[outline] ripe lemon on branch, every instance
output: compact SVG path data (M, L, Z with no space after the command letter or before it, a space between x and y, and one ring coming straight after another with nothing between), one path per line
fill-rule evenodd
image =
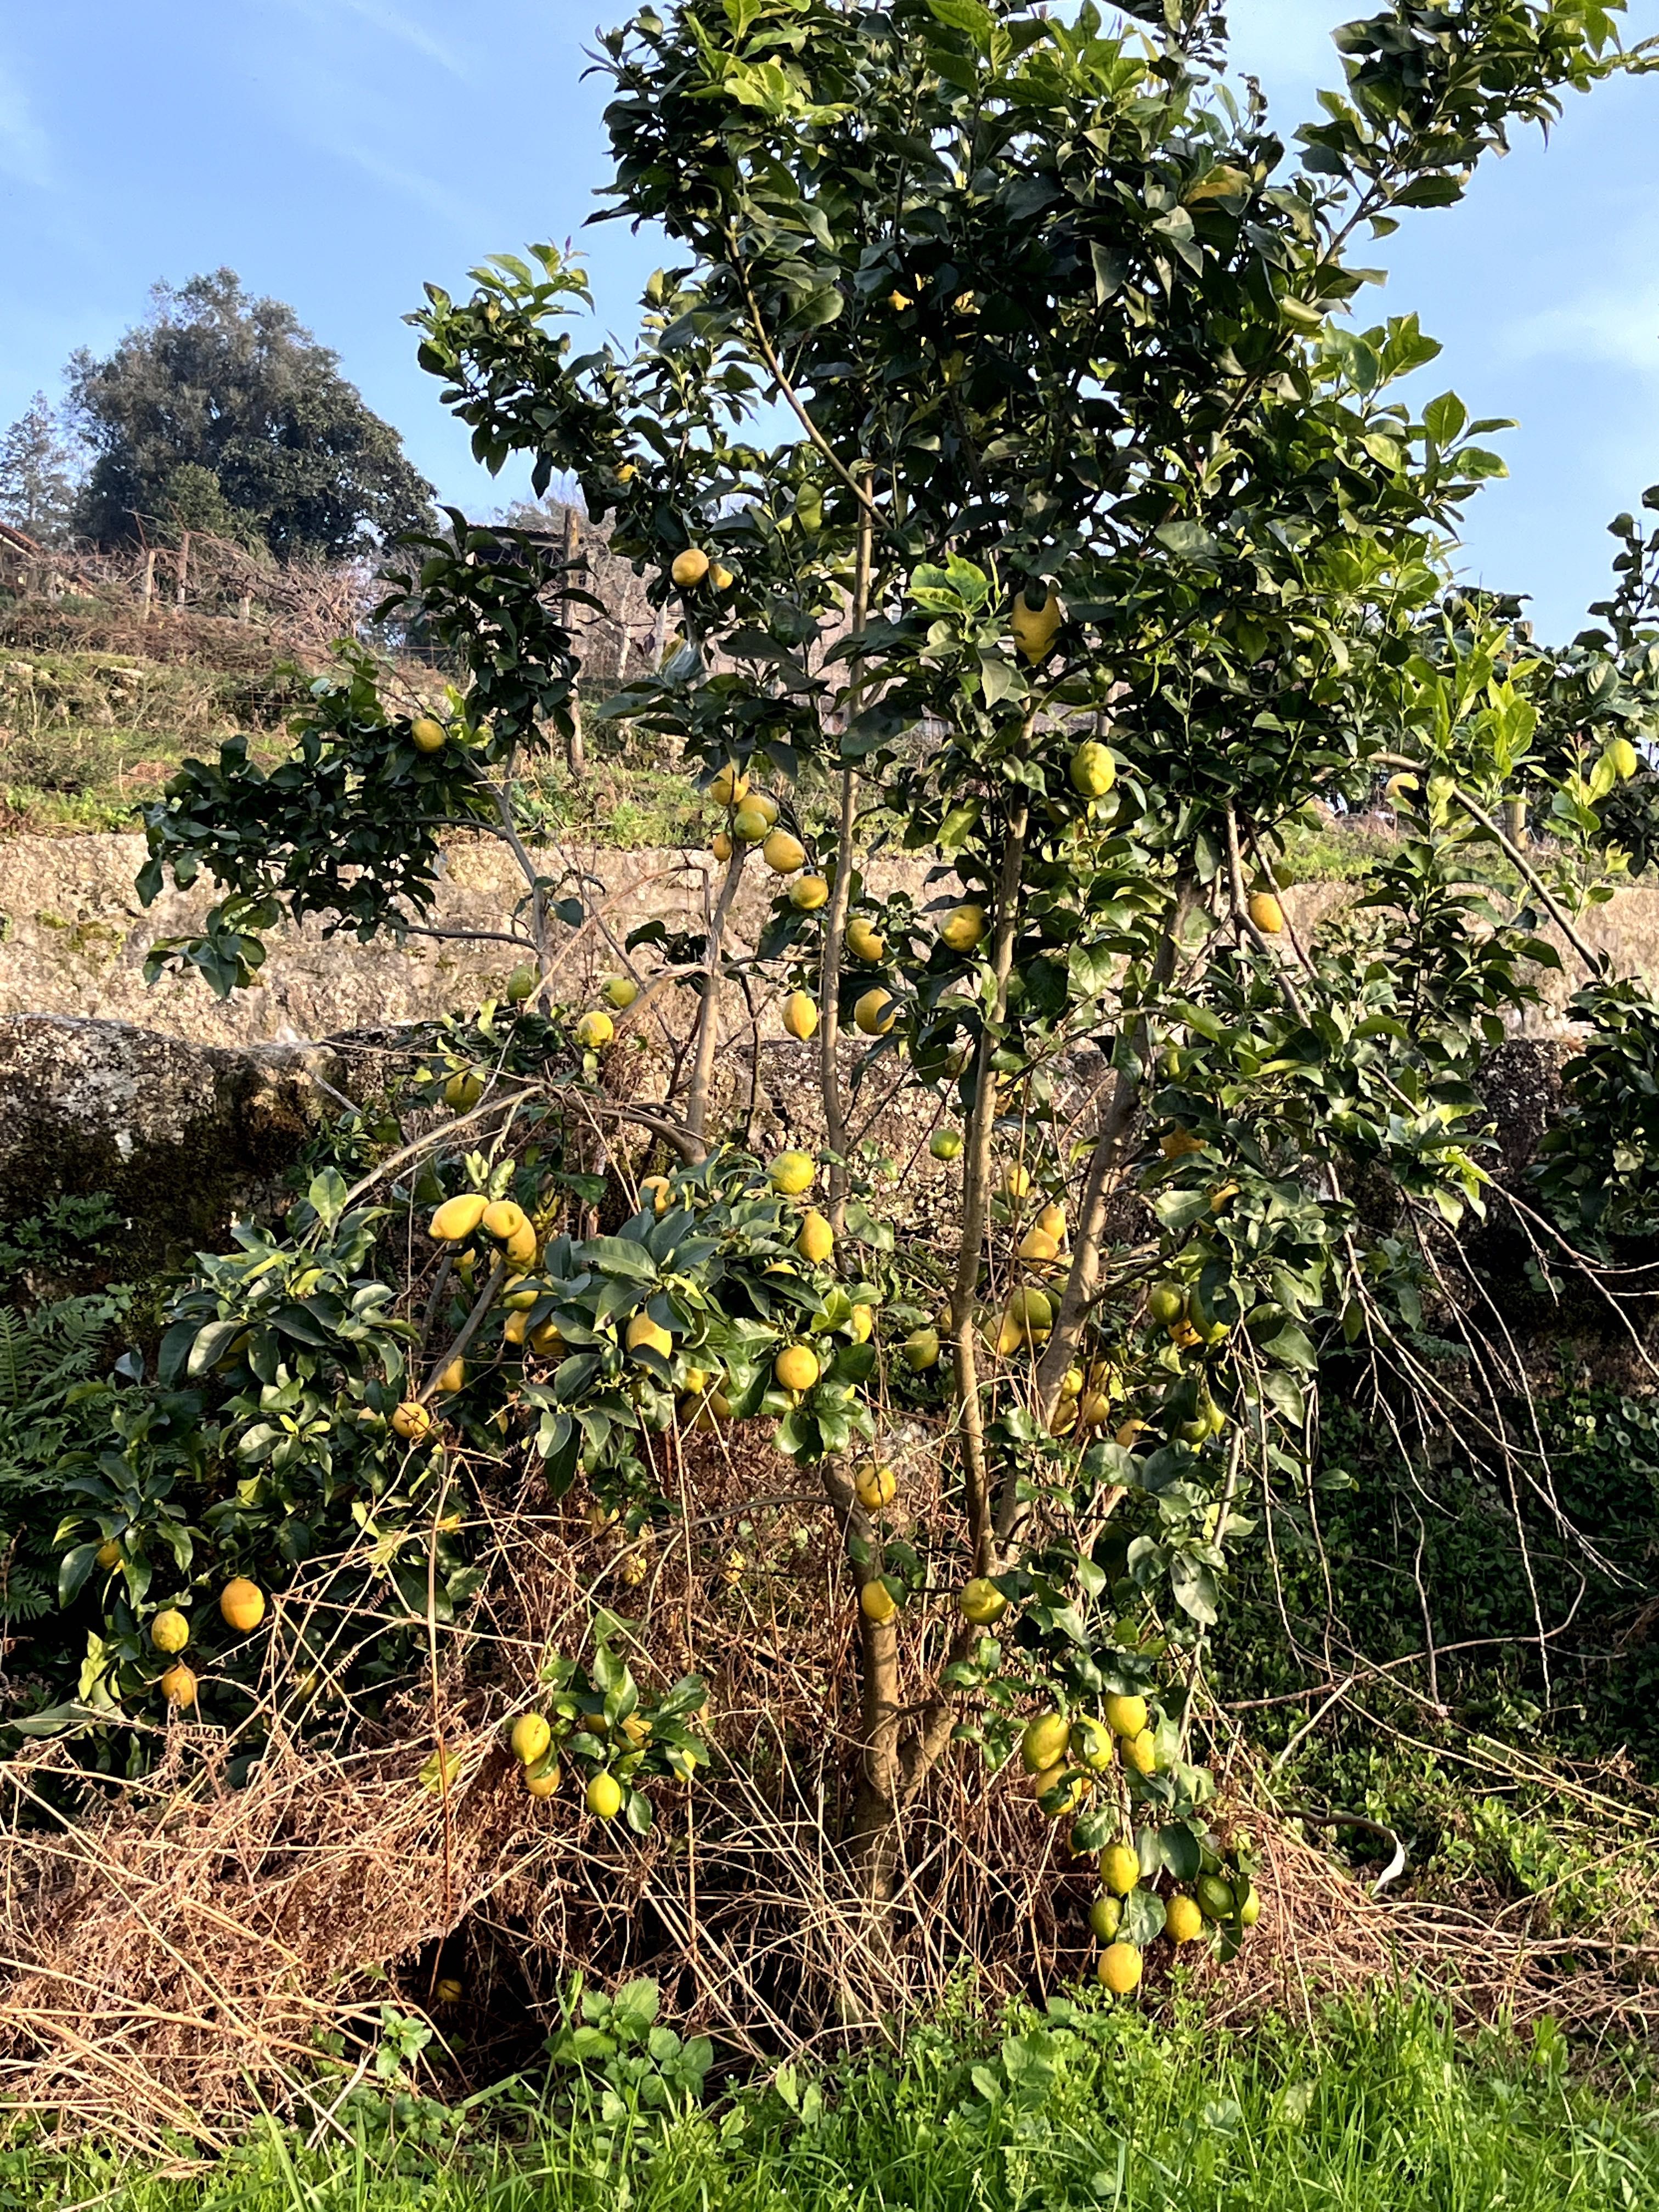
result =
M869 1459L859 1463L854 1471L854 1489L860 1503L866 1510L874 1511L890 1505L896 1495L896 1478L893 1469Z
M236 1577L226 1584L220 1595L219 1610L227 1626L238 1633L251 1633L263 1620L266 1607L265 1595L260 1587L247 1577Z
M1033 666L1041 661L1050 650L1063 618L1058 595L1046 583L1034 581L1028 583L1014 599L1011 625L1017 647L1024 659Z

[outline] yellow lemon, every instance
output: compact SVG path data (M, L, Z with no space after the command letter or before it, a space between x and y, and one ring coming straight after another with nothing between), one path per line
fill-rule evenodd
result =
M1103 1710L1107 1725L1119 1736L1127 1738L1137 1736L1147 1727L1149 1717L1147 1703L1144 1698L1134 1694L1113 1694L1105 1699Z
M988 1626L998 1620L1007 1609L1009 1600L988 1577L973 1577L965 1584L957 1597L958 1608L964 1619L973 1625Z
M516 1719L511 1732L510 1744L513 1755L526 1767L536 1765L549 1749L551 1741L551 1729L547 1719L539 1712L526 1712Z
M891 1620L898 1610L897 1604L884 1583L877 1578L863 1584L860 1592L860 1607L866 1619L878 1626Z
M878 1464L871 1459L859 1463L854 1472L854 1489L860 1503L867 1510L873 1511L884 1509L893 1502L896 1493L896 1478L893 1469Z
M608 1772L602 1771L592 1778L586 1792L586 1801L588 1810L597 1818L609 1820L621 1810L624 1794L616 1778Z
M601 987L601 995L611 1007L618 1012L624 1011L632 1006L640 994L640 987L631 976L615 975L606 978Z
M1004 1196L1012 1201L1023 1200L1029 1194L1031 1187L1031 1174L1023 1164L1013 1163L1006 1167L1001 1176L1001 1189Z
M1108 1895L1103 1895L1094 1899L1090 1907L1089 1920L1091 1931L1102 1944L1109 1943L1116 1936L1121 1918L1121 1904L1119 1899Z
M1035 1264L1050 1263L1057 1259L1059 1248L1053 1237L1039 1228L1034 1226L1027 1234L1018 1248L1018 1256L1021 1261Z
M1205 1140L1177 1126L1159 1138L1159 1150L1164 1158L1171 1160L1204 1151L1206 1147Z
M1615 737L1606 748L1606 756L1620 781L1628 780L1637 773L1640 762L1636 747L1626 737Z
M830 886L826 878L817 874L802 875L791 887L788 895L790 903L797 911L806 912L817 911L826 904L830 896ZM769 849L776 836L782 833L774 832L774 838L767 840Z
M1200 1907L1193 1898L1183 1893L1176 1893L1168 1900L1165 1913L1165 1929L1173 1942L1180 1945L1196 1940L1203 1932L1203 1918Z
M715 804L733 809L749 792L749 779L734 764L728 763L721 767L714 776L709 786L709 795Z
M1015 596L1010 625L1019 653L1030 663L1035 665L1047 654L1060 626L1061 612L1058 597L1045 585L1033 582ZM1040 592L1042 596L1036 605L1031 605L1030 595Z
M597 1051L609 1045L614 1036L614 1024L609 1013L602 1010L592 1010L585 1013L577 1023L574 1032L577 1042L584 1050Z
M1035 1774L1048 1770L1064 1759L1069 1737L1069 1724L1063 1715L1056 1711L1048 1711L1034 1717L1023 1731L1020 1745L1022 1760L1027 1771Z
M1056 1791L1060 1794L1054 1806L1043 1808L1047 1817L1058 1820L1079 1810L1086 1793L1084 1778L1074 1771L1068 1776L1064 1761L1034 1776L1033 1794L1040 1800Z
M1110 1768L1114 1755L1114 1739L1109 1730L1095 1719L1085 1716L1073 1723L1068 1740L1068 1753L1075 1762L1094 1772L1103 1772Z
M562 1780L562 1769L556 1764L538 1773L526 1774L524 1783L527 1792L533 1799L544 1800L550 1798L556 1793Z
M400 1403L392 1414L392 1425L395 1433L406 1441L419 1441L429 1432L433 1425L433 1418L427 1406L418 1401L410 1400Z
M855 915L848 923L845 934L846 949L856 958L868 964L878 964L884 956L885 940L865 915Z
M95 1563L100 1568L107 1571L118 1567L122 1563L123 1556L118 1544L112 1540L107 1540L99 1547L95 1558Z
M532 1349L544 1356L563 1357L568 1347L557 1328L550 1321L533 1329L529 1340Z
M854 1306L847 1323L848 1332L854 1342L861 1343L868 1341L873 1331L874 1322L872 1311L869 1305L861 1304Z
M766 836L762 847L762 857L771 870L777 874L793 874L803 866L805 858L805 848L798 838L783 828L775 828Z
M448 1363L438 1376L434 1388L440 1394L453 1395L463 1388L465 1378L465 1365L464 1358L458 1357Z
M769 1168L769 1177L775 1190L786 1196L799 1196L811 1188L817 1173L816 1163L811 1155L798 1150L782 1152L774 1158Z
M411 740L416 748L423 753L431 754L442 748L447 740L448 733L443 724L428 715L415 718L410 726Z
M1137 1885L1139 1878L1139 1863L1137 1852L1130 1844L1120 1842L1109 1846L1102 1852L1099 1863L1102 1878L1109 1892L1121 1898L1127 1895Z
M711 567L708 554L699 548L692 547L684 550L675 557L671 568L672 580L676 586L684 590L692 588L702 581Z
M185 1615L176 1608L169 1607L158 1611L151 1620L149 1632L151 1643L157 1650L170 1656L181 1652L188 1644L190 1632L189 1623Z
M820 1370L818 1360L811 1349L804 1345L788 1346L778 1354L774 1364L775 1378L781 1387L787 1390L804 1393L811 1389L818 1380Z
M629 1322L625 1334L625 1348L631 1353L643 1348L654 1352L665 1360L672 1356L672 1339L669 1332L644 1313L640 1313Z
M1284 913L1279 899L1271 893L1259 890L1251 895L1248 902L1249 919L1256 929L1263 934L1275 935L1283 932L1285 926Z
M483 1221L489 1202L481 1193L469 1193L450 1199L436 1208L428 1224L428 1235L435 1241L459 1242L472 1235Z
M641 1201L649 1201L655 1214L659 1217L667 1211L672 1200L672 1180L663 1174L644 1177L640 1185Z
M890 995L885 989L878 987L861 995L856 1002L854 1011L854 1024L862 1034L873 1036L884 1036L892 1030L898 1018L898 1010Z
M1078 747L1070 762L1069 775L1073 789L1086 798L1096 799L1104 796L1113 787L1116 775L1115 763L1105 745L1096 740L1088 740Z
M710 842L710 850L716 860L722 863L730 862L733 849L733 844L731 836L723 830L714 833Z
M770 827L763 811L749 801L745 801L732 817L732 833L738 842L745 846L754 846L768 840Z
M167 1702L173 1705L180 1707L194 1705L198 1693L198 1679L192 1669L183 1662L178 1662L161 1676L160 1686Z
M819 1019L817 1006L806 992L797 990L790 994L786 1002L783 1015L783 1026L789 1035L799 1041L806 1041L811 1038L818 1028Z
M1261 1908L1261 1899L1253 1885L1249 1885L1243 1902L1239 1907L1239 1919L1242 1926L1246 1929L1253 1928L1260 1918Z
M778 803L768 792L750 789L741 803L745 808L760 813L769 827L776 823L780 811Z
M721 563L716 562L712 566L709 574L709 580L714 591L722 592L729 589L736 580L733 573Z
M940 1356L940 1337L937 1328L922 1327L911 1333L905 1341L902 1350L907 1365L915 1372L922 1372L937 1364Z
M796 1241L797 1249L805 1259L815 1264L823 1264L830 1259L834 1250L835 1239L830 1224L827 1219L815 1210L809 1210L804 1217Z
M1066 1218L1064 1206L1055 1202L1042 1206L1037 1216L1036 1225L1043 1233L1053 1238L1057 1247L1064 1244L1066 1236Z
M526 1288L526 1278L520 1273L508 1276L503 1288L501 1302L504 1308L513 1313L526 1313L536 1304L538 1293L535 1286Z
M975 903L958 906L948 915L939 930L940 939L950 950L960 953L970 952L981 943L987 933L987 918L983 909Z
M1053 1304L1045 1291L1032 1286L1019 1286L1010 1294L1006 1309L1008 1319L1034 1338L1045 1334L1053 1326Z
M1102 1953L1097 1968L1097 1978L1113 1996L1122 1996L1132 1993L1142 1978L1142 1955L1137 1948L1126 1942L1114 1942Z
M222 1620L232 1630L243 1634L250 1633L260 1625L266 1610L265 1596L259 1586L246 1577L236 1577L226 1584L220 1595L219 1608Z
M527 1225L527 1217L517 1204L510 1200L499 1200L488 1206L481 1219L481 1224L485 1233L495 1240L504 1243L520 1237Z
M1125 1765L1142 1777L1151 1776L1157 1769L1155 1739L1151 1729L1144 1729L1133 1735L1122 1739L1122 1758Z

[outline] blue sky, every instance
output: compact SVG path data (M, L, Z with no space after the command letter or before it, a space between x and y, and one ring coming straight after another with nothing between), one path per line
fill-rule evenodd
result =
M454 290L485 253L578 234L605 173L601 82L580 78L594 23L627 12L618 0L75 0L57 8L15 2L0 34L0 424L15 418L38 386L57 396L63 362L78 343L104 349L143 313L150 283L229 264L250 288L289 300L448 498L483 512L521 489L483 478L414 362L411 334L400 321L428 277ZM1416 310L1446 349L1429 379L1459 389L1475 413L1521 418L1503 443L1512 474L1478 499L1468 531L1468 573L1494 586L1530 591L1545 635L1569 635L1607 584L1607 520L1659 477L1659 264L1652 240L1651 147L1659 141L1659 76L1573 100L1547 151L1532 137L1484 173L1459 209L1417 216L1376 258L1391 268L1386 292L1364 295L1368 315ZM1311 114L1315 86L1339 81L1328 33L1358 8L1328 0L1233 0L1236 62L1263 77L1285 131ZM656 256L651 241L613 223L586 234L602 317L621 330ZM1628 38L1659 31L1659 0L1632 0Z

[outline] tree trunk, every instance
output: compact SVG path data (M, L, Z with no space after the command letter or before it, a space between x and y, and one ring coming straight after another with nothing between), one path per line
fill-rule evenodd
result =
M571 633L574 611L571 589L579 556L579 519L574 502L566 505L564 512L562 556L564 566L564 589L560 618L567 633ZM580 692L573 690L570 704L570 726L566 742L566 761L568 772L574 781L580 782L585 776L586 765Z
M995 997L987 1028L982 1031L975 1063L974 1101L964 1156L963 1213L957 1276L951 1300L951 1331L967 1507L973 1540L974 1572L983 1575L995 1571L990 1502L990 1471L985 1448L983 1410L980 1403L975 1340L975 1301L990 1199L991 1155L998 1083L992 1063L996 1044L991 1030L1006 1017L1018 915L1018 901L1028 813L1022 802L1010 817L1005 836L991 943Z
M846 922L850 900L853 830L855 815L855 775L850 765L842 774L835 875L827 913L819 982L819 1073L829 1147L833 1155L829 1185L830 1224L838 1243L844 1231L848 1178L845 1162L848 1138L839 1065L839 998ZM872 547L872 525L867 506L860 513L851 624L852 635L861 635L867 623ZM848 690L849 720L862 701L862 683L856 668ZM856 472L860 483L868 487L870 471L861 466Z

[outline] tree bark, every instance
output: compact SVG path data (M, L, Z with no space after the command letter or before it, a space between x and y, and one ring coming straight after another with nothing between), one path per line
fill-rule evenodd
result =
M700 1142L704 1141L712 1074L720 1032L720 1009L725 933L748 848L734 841L725 878L710 920L703 975L702 996L684 1115L684 1127Z
M848 1136L839 1063L839 995L852 875L852 841L855 811L855 771L848 765L842 772L835 876L826 917L819 985L819 1073L828 1145L832 1154L829 1185L830 1224L838 1243L844 1231L848 1180L845 1160ZM851 623L852 635L861 635L867 623L873 532L867 505L860 512ZM856 669L848 688L849 722L862 701L862 680ZM860 480L867 482L868 471L860 465Z
M995 1557L990 1510L990 1473L986 1453L983 1413L980 1401L975 1343L975 1299L989 1206L992 1143L996 1109L997 1079L992 1063L997 1043L993 1032L1006 1017L1018 915L1018 899L1029 813L1022 800L1009 818L1001 857L990 955L995 990L990 1018L981 1036L975 1062L974 1101L964 1156L963 1211L957 1276L951 1300L951 1337L975 1574L994 1572Z

